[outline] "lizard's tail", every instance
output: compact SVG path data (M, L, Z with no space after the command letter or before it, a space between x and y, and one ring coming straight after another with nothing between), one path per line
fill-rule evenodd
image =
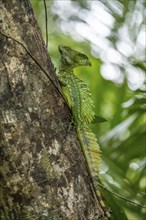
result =
M101 206L104 211L105 215L110 219L111 215L110 214L107 210L107 206L106 206L104 201L99 190L99 187L98 182L100 182L98 175L99 175L99 166L101 158L101 152L95 135L92 131L88 126L87 124L80 124L82 125L78 126L77 131L78 137L82 146L82 148L85 158L87 162L89 171L92 179L93 185L93 186L97 199L99 202Z
M85 124L80 124L82 125L78 126L77 131L78 137L82 146L83 151L85 158L87 162L90 166L89 168L91 176L93 177L98 175L99 169L99 165L101 156L101 152L98 143L97 145L97 140L95 135L89 127Z

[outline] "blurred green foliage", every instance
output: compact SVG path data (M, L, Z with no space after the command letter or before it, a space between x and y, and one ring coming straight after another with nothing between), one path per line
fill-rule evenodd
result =
M48 35L49 39L48 46L49 52L56 67L58 66L59 54L57 48L59 44L67 45L88 55L92 63L92 67L82 67L75 70L76 74L85 81L90 87L95 105L95 109L96 115L107 120L103 123L92 124L93 130L96 134L103 152L100 177L104 183L111 191L115 192L128 199L146 206L146 179L145 170L146 142L145 107L146 109L145 96L146 85L145 76L146 66L144 30L145 31L144 14L146 3L144 0L103 0L96 1L84 0L59 0L46 0L48 17ZM113 198L117 205L108 199L113 208L115 204L114 212L118 220L124 219L117 206L118 205L123 208L129 220L143 220L146 214L146 210L117 198ZM44 5L42 0L31 0L34 11L45 39L45 18Z

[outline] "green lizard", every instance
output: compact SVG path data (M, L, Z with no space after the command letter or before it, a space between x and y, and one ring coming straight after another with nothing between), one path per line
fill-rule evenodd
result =
M72 112L74 121L76 128L77 134L81 144L82 148L89 170L93 183L94 190L97 197L107 217L110 218L110 213L105 210L105 205L103 201L100 193L98 189L99 188L98 184L99 178L98 176L100 159L100 150L96 137L89 127L89 123L91 123L95 115L93 102L91 98L91 94L87 86L84 82L74 75L73 70L75 67L82 66L92 66L87 56L79 52L74 50L69 47L60 45L59 47L59 51L61 55L59 70L58 77L62 88L62 92Z

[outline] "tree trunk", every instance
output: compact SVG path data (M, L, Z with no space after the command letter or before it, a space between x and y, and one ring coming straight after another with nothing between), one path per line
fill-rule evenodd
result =
M59 89L53 65L45 47L41 34L33 14L31 6L28 0L0 0L0 80L0 133L1 161L0 171L1 173L1 185L0 198L1 212L0 217L2 220L41 219L45 220L86 219L105 219L102 209L95 198L83 155L74 128L70 129L70 112L59 92Z

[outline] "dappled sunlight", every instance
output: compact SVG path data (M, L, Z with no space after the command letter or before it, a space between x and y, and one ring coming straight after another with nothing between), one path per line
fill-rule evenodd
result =
M91 50L93 55L102 59L102 61L106 62L106 67L102 68L101 75L106 79L111 80L116 83L123 83L124 75L128 78L129 84L128 82L129 88L134 90L140 88L144 82L141 79L141 74L139 69L135 69L136 74L140 74L140 78L135 78L137 83L135 85L135 80L129 81L129 75L131 71L130 67L128 63L128 59L134 55L132 54L139 54L139 57L143 57L142 54L144 50L145 45L144 32L144 28L137 30L137 26L141 26L143 19L140 11L143 5L140 2L135 4L135 8L127 13L125 21L121 26L120 22L118 28L115 26L116 22L115 17L111 14L113 13L117 14L117 19L124 17L124 9L122 4L116 1L112 2L113 1L108 2L105 4L99 1L87 1L88 8L81 8L77 2L67 1L64 0L62 1L57 0L52 6L52 12L59 15L59 26L64 33L71 35L78 41L82 41L87 40L91 43ZM116 29L113 37L115 38L115 45L111 43L110 37L112 29ZM134 26L137 31L137 36L134 36ZM107 69L108 65L110 67L107 75ZM120 71L120 67L122 67L123 71ZM119 68L114 65L116 63ZM133 35L130 34L133 30ZM111 9L109 11L108 5ZM130 5L132 6L132 1Z
M104 147L109 141L109 140L113 140L114 142L116 144L116 140L117 141L117 145L119 145L120 137L122 137L121 140L126 139L124 138L128 138L129 135L127 135L127 131L128 129L137 117L138 117L137 114L135 114L133 115L121 123L119 124L111 130L109 130L111 131L106 133L108 134L104 134L100 139L100 140ZM125 132L126 130L126 134ZM115 147L117 146L115 145Z
M124 79L124 77L119 68L117 67L119 66L114 66L108 63L106 63L102 65L101 69L101 73L104 78L108 80L111 80L117 83L122 83Z

